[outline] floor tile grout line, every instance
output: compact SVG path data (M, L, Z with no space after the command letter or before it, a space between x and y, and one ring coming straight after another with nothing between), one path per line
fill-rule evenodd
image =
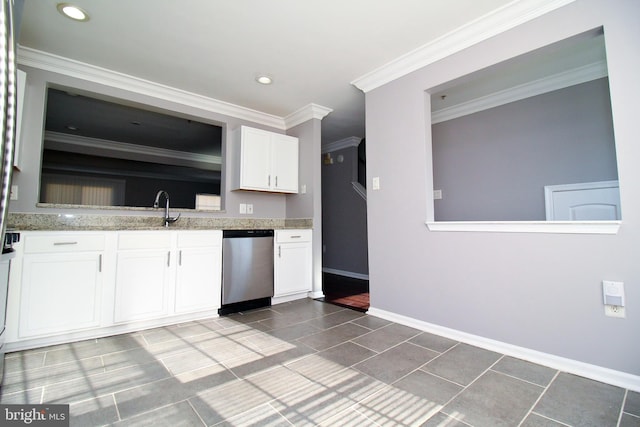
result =
M382 424L379 423L372 419L368 416L357 409L355 406L358 406L361 403L359 402L355 405L354 404L353 410L362 416L366 419L372 422L374 426L382 427Z
M180 400L166 404L144 411L123 419L120 416L120 420L123 421L130 420L137 417L155 412L181 403L186 402L188 403L189 398L185 398L185 399ZM118 413L119 415L119 410Z
M269 401L271 402L267 402L267 405L271 407L272 409L292 426L295 426L290 420L275 407L272 404L273 401Z
M44 385L38 385L40 386L36 386L20 390L13 391L8 393L0 393L1 397L3 398L10 397L22 394L24 395L31 391L34 391L40 389L40 393L41 395L39 400L40 402L42 401ZM1 401L0 404L4 404Z
M494 366L501 360L506 356L504 354L496 353L501 355L500 357L488 367L473 379L469 384L465 385L461 385L462 389L448 400L448 401L443 404L440 412L448 416L452 415L443 411L445 407L464 392L475 383L490 370ZM457 347L459 343L451 348ZM455 418L457 421L461 421Z
M117 392L112 391L106 392L103 394L94 394L89 397L81 399L74 401L65 402L65 404L75 404L100 398L105 397L109 395L131 390L139 387L148 385L169 379L174 377L168 370L167 373L169 376L140 384L133 385L129 387L118 389ZM43 386L43 398L44 396L44 392L46 387L50 387L53 385L58 385L70 382L78 379L72 379L72 380L60 382ZM132 366L121 368L124 369L129 368ZM110 371L104 372L109 373ZM43 399L40 400L43 401Z
M571 425L560 421L550 417L537 412L533 409L528 415L527 413L527 417L532 414L561 425L563 426L570 427L575 427ZM524 421L523 419L523 423L526 419L526 417Z
M201 422L203 427L204 426L207 427L208 425L204 420L200 414L197 410L192 403L190 398L185 399L185 400L187 403L189 405L196 415Z
M376 352L377 354L357 363L360 363L371 358L384 353L405 343L409 344L432 351L436 353L440 352L435 351L419 345L411 342L410 340L421 334L421 332L404 340L393 345L381 351L376 350L368 347L362 344L353 341L363 336L370 334L371 332L367 333L362 335L354 338L352 338L344 342L349 342L358 345L372 351ZM428 362L425 362L425 364L430 362L432 359ZM441 356L439 354L435 357ZM336 347L334 346L329 348ZM389 325L385 325L384 327ZM382 328L378 329L378 330L382 329ZM344 344L343 343L337 345Z
M542 399L550 387L560 374L560 370L556 370L556 372L552 379L549 382L543 389L543 390L535 401L517 426L521 426L530 415L530 414L534 412L535 408ZM543 416L546 418L551 419L545 416ZM539 416L540 414L535 413ZM555 421L557 420L552 420Z
M617 423L616 425L619 426L621 422L624 411L625 406L628 394L628 389L625 389L624 395L622 401L620 409L618 416Z
M115 393L111 393L111 395L118 420L121 421L122 421L122 419L118 405L115 397Z
M511 378L525 383L534 386L544 389L548 386L539 384L524 379L511 374L500 371L492 368L491 371L497 374ZM507 357L506 354L505 357Z

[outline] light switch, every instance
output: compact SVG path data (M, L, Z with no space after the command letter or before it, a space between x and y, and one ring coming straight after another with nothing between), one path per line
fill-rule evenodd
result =
M239 206L239 213L242 214L246 214L247 212L247 205L243 203L242 202Z
M442 199L442 190L434 190L433 192L433 196L434 200L438 200Z
M372 182L372 190L379 190L380 188L380 178L378 177L373 177Z
M249 214L253 214L253 204L247 204L246 207L246 213Z

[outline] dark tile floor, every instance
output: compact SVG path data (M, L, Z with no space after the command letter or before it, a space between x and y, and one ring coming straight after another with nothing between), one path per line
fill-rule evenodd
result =
M102 425L131 426L211 426L215 425L298 426L316 425L329 426L581 426L640 426L640 393L589 380L399 325L355 311L312 300L306 299L250 312L106 338L8 354L0 403L70 403L71 425L86 427Z

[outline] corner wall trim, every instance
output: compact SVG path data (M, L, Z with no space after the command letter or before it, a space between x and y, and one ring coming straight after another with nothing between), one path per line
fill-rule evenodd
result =
M17 53L17 60L18 64L68 76L156 98L202 109L208 111L249 121L278 129L285 130L314 118L322 119L333 110L313 103L305 106L283 118L278 116L244 107L140 78L130 75L23 46L19 46Z
M422 321L409 317L373 307L369 307L367 314L407 326L479 347L559 370L634 391L640 392L640 376L630 374L546 353L494 340Z
M338 275L357 279L365 280L369 280L369 278L368 274L364 274L360 273L352 272L341 270L329 268L324 268L323 266L322 271L326 273Z
M562 89L608 76L607 66L605 62L597 62L522 84L439 110L433 111L431 123L435 124L471 114L488 109L493 108L539 95Z
M520 0L511 2L416 49L350 82L355 86L366 93L410 73L467 48L559 8L571 3L576 0Z
M294 127L309 120L313 119L317 119L321 120L334 110L330 108L326 107L316 104L311 103L299 109L288 115L284 119L285 125L287 129Z
M321 148L321 153L323 154L332 152L346 148L353 147L358 147L363 138L354 136L346 138L340 140L329 143L323 144Z

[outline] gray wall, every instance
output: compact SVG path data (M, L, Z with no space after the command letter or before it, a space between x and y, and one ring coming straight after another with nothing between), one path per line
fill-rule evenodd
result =
M235 118L174 102L167 101L103 85L56 73L19 65L27 74L27 79L23 115L23 127L21 143L22 163L22 170L14 172L13 183L19 186L19 200L11 202L9 208L11 212L24 212L57 213L66 211L57 209L36 207L39 185L46 90L49 85L76 88L94 93L103 94L138 104L142 104L191 116L201 121L223 126L223 158L231 158L235 147L232 138L232 131L241 125L253 126L277 132L281 131ZM231 191L227 188L223 192L223 206L226 211L219 213L209 213L189 212L182 215L192 217L213 215L221 217L239 217L239 203L252 203L254 207L254 215L244 217L265 218L284 218L287 214L287 202L295 203L299 195L287 196L280 194L238 191ZM223 189L232 175L234 165L227 161L224 166L222 180ZM99 213L118 214L118 210L101 211L94 209L76 209L74 213ZM306 138L319 139L320 126L318 122L318 134L304 134L301 138L301 146L314 141L306 142ZM129 215L148 215L147 211L134 211L128 210L121 213ZM153 200L154 194L149 194L149 200ZM310 153L304 153L307 157L312 158ZM304 210L305 215L312 211Z
M640 265L638 258L640 235L640 147L638 141L638 102L640 91L638 46L640 42L640 2L633 0L577 0L564 7L443 59L367 93L366 102L368 184L372 177L380 177L381 190L368 193L369 261L371 307L478 336L631 374L640 375L640 342L638 336L640 321ZM431 232L423 224L427 218L433 219L431 192L433 188L430 106L425 91L463 75L599 26L604 26L621 198L624 219L617 235L606 235L467 232ZM626 282L627 319L616 319L603 316L602 279Z
M605 78L551 92L433 125L432 130L434 188L443 190L443 198L434 202L436 221L545 220L544 186L549 185L611 180L617 179L616 161L608 82Z
M299 191L302 186L306 186L306 192L295 195L287 195L286 218L313 218L313 232L312 236L313 256L313 297L320 297L322 293L322 223L321 219L322 211L321 187L322 185L319 159L321 150L321 120L313 119L288 130L288 134L299 138Z
M349 147L332 152L333 164L322 164L322 198L323 244L325 248L323 259L323 267L363 275L368 275L367 230L366 215L367 204L365 200L354 191L352 184L357 176L357 147ZM336 160L340 154L345 158L341 164Z

